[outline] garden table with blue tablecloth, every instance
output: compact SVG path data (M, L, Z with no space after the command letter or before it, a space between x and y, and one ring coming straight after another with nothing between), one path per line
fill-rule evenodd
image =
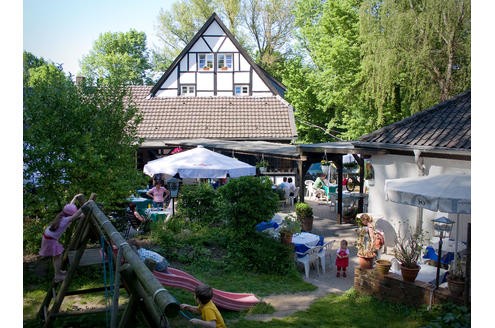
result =
M146 217L154 222L160 220L164 221L169 213L171 212L167 211L162 210L164 209L149 208L145 210L145 213Z
M324 238L325 237L314 234L306 232L300 232L302 233L297 233L293 235L292 239L292 243L293 243L295 247L295 251L299 253L303 253L307 251L307 250L316 246L322 246L324 243Z
M151 207L152 200L150 199L145 198L141 197L129 197L131 198L127 198L127 201L134 203L136 206L136 208L141 215L145 215L145 211L148 207L149 204Z

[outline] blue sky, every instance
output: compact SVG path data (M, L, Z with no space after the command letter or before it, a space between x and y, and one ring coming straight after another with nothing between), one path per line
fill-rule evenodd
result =
M23 49L32 53L36 56L45 58L63 66L65 73L71 72L74 76L79 70L79 62L83 56L88 54L94 42L102 32L127 32L132 28L146 33L149 48L153 48L154 44L158 46L155 27L158 23L158 17L160 9L169 10L176 0L40 0L23 0Z

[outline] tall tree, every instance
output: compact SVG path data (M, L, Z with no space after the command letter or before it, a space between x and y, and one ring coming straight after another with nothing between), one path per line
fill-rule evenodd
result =
M143 181L143 175L135 169L135 156L139 142L136 131L136 127L139 120L135 107L127 104L127 89L118 85L108 83L103 87L75 85L61 69L49 63L24 68L30 74L24 86L24 107L23 114L24 136L24 181L31 181L25 186L24 199L26 215L43 211L47 208L52 211L59 210L64 201L78 192L82 192L88 195L92 192L98 193L98 200L107 205L124 200L138 183Z
M363 64L364 93L371 107L377 114L377 127L382 126L412 114L455 95L470 88L470 0L422 0L418 1L404 0L368 0L363 2L360 14Z
M81 62L82 74L91 80L111 81L111 83L121 83L129 85L136 85L151 84L150 70L151 66L148 51L146 45L146 34L132 29L127 33L119 32L114 33L108 32L101 34L94 44L92 49L88 55L84 56Z
M306 80L306 84L311 84L312 91L316 96L319 105L314 107L313 112L307 111L306 120L321 127L322 121L314 121L315 117L325 117L325 126L327 134L326 141L335 140L331 135L346 139L351 139L365 131L367 117L356 116L351 113L362 106L361 99L357 88L359 84L361 66L360 59L359 24L359 8L362 0L341 0L335 1L313 0L300 0L296 2L295 16L300 44L307 50L310 61L309 67L311 68L310 77ZM321 140L311 140L317 142Z

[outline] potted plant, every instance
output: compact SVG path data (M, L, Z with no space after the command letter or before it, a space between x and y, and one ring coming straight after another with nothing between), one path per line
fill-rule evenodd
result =
M314 217L313 216L313 210L311 206L303 202L298 202L296 205L295 210L297 219L301 222L302 228L303 231L310 232L312 229Z
M419 232L412 233L409 231L407 231L405 236L402 236L399 231L396 241L396 244L394 250L394 255L401 265L401 269L402 277L404 281L414 282L420 270L420 267L417 262L421 254L423 238L423 234Z
M293 234L301 232L301 224L296 218L289 214L284 219L280 226L279 233L280 231L280 238L283 244L291 244L292 242L292 238Z
M358 227L356 230L357 234L357 238L356 245L358 250L357 254L359 261L360 267L364 269L371 269L373 265L373 260L376 256L375 247L375 234L373 233L369 233L370 228L374 232L374 222L372 216L368 214L364 213L357 218Z
M268 161L267 161L263 159L256 163L256 168L258 168L261 174L262 173L266 172L266 171L269 165Z
M325 159L322 159L320 163L321 165L321 169L323 173L328 174L330 165L331 165L331 162Z
M458 255L456 255L455 266L451 272L450 269L447 276L447 280L449 292L453 295L457 297L461 297L463 293L465 285L465 278L463 269L463 265Z

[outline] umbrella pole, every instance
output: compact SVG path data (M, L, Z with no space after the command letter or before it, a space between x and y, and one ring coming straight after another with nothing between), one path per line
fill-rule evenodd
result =
M422 230L422 225L423 209L422 207L418 207L416 223L416 233L420 234Z
M459 214L456 214L456 232L455 245L454 262L453 267L453 269L454 271L457 265L458 248L459 232Z

